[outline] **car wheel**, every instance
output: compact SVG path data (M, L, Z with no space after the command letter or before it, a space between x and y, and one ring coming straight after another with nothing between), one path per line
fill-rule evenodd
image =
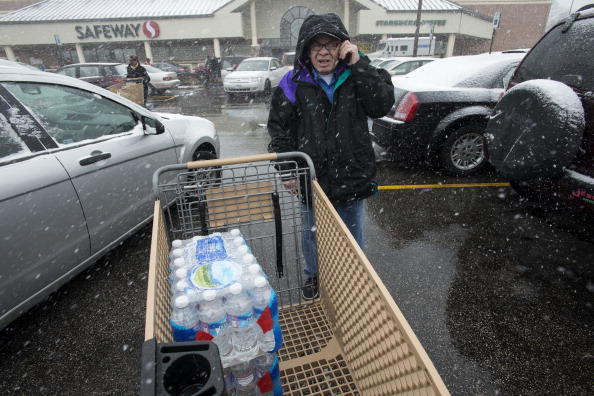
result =
M221 184L221 178L222 172L221 167L214 167L210 168L201 168L192 173L189 177L189 182L195 182L203 186L215 186ZM192 157L192 161L199 161L217 159L216 155L211 152L198 150L194 154Z
M565 168L571 164L577 154L585 127L584 111L580 100L570 87L562 83L550 80L531 80L516 85L505 94L496 106L492 116L488 123L485 135L489 152L490 161L499 172L510 181L524 181L536 179L552 179L561 176Z
M272 90L271 88L271 84L270 80L266 80L264 86L263 94L266 95L270 95Z
M487 164L486 155L484 147L484 136L483 138L484 127L477 124L462 126L450 134L445 141L442 148L440 156L440 161L443 168L449 173L462 176L480 173L484 169Z

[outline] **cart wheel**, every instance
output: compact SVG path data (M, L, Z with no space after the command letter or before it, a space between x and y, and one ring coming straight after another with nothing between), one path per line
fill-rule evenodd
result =
M195 172L190 176L191 180L204 186L216 186L221 184L221 179L222 171L220 167L214 167L212 168L201 168ZM216 155L208 151L203 151L197 150L192 157L192 161L196 161L217 159Z

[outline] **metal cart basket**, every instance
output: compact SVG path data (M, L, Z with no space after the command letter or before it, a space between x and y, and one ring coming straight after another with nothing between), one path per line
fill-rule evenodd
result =
M149 270L145 340L155 339L157 343L168 343L173 341L169 321L171 310L168 275L168 258L172 241L234 228L239 228L277 293L284 346L278 351L283 395L450 395L425 351L382 282L316 181L311 160L304 153L282 153L192 162L185 165L173 165L158 169L153 180L156 197ZM304 262L301 241L303 236L301 216L315 214L320 297L312 301L303 300L300 292ZM282 183L287 180L296 180L299 185L296 191L288 190Z

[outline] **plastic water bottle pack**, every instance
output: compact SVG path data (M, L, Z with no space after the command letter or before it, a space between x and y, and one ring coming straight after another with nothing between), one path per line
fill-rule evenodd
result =
M227 232L197 237L183 241L173 241L170 256L170 272L172 307L171 324L175 341L211 340L217 344L227 378L227 387L233 387L237 395L245 394L282 395L276 351L282 346L282 334L278 319L278 306L276 294L238 228Z

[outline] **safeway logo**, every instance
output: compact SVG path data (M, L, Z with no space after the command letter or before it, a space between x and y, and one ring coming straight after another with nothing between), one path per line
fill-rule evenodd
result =
M154 21L150 20L145 22L144 22L142 26L145 36L149 38L156 38L158 37L160 33L160 29L158 23Z

